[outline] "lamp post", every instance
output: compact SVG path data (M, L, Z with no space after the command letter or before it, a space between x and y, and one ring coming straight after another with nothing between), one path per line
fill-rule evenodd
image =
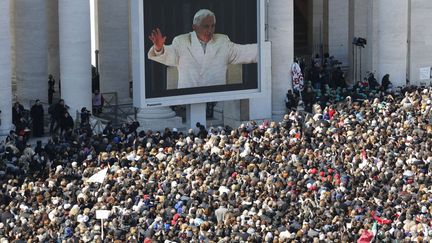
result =
M353 64L355 63L354 75L354 79L356 79L357 73L357 57L358 56L354 55L354 46L356 46L358 47L360 51L359 53L360 61L359 66L359 70L360 82L362 79L362 65L361 67L362 61L362 57L361 52L363 47L364 49L366 44L367 44L367 40L365 38L359 37L354 37L353 42L352 40L353 48L353 57L354 61Z
M95 60L96 64L95 62L96 68L96 73L98 76L99 72L99 50L95 50Z

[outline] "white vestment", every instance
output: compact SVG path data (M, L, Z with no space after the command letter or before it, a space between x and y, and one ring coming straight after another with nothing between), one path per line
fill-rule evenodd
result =
M201 44L195 32L192 32L175 37L171 45L165 45L163 50L159 54L152 46L148 53L148 58L168 66L176 66L178 70L178 88L186 88L217 85L226 85L227 64L239 64L256 63L258 56L258 48L257 44L252 44L242 45L231 42L227 35L219 34L214 34L212 39L207 44L205 54Z

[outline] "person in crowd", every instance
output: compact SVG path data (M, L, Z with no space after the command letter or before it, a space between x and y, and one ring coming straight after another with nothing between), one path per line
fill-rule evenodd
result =
M28 113L20 103L19 101L16 101L13 106L12 111L12 121L15 127L14 130L16 131L17 135L24 137L26 139L28 139L30 135L31 131L28 117Z
M45 151L43 147L42 142L41 140L37 140L35 149L34 150L35 154L40 155L38 156L43 156Z
M81 109L80 116L80 127L85 127L90 126L90 119L91 113L86 107L82 107Z
M95 91L92 98L92 104L93 112L94 114L98 114L102 113L102 108L104 104L105 101L103 95L98 91L100 90L95 90Z
M389 74L385 74L382 79L381 84L382 87L384 91L386 91L390 88L391 88L392 83L391 83L390 79L390 75Z
M312 83L314 89L316 90L320 90L321 88L321 80L322 76L320 75L321 73L321 68L320 63L315 63L315 65L310 69L309 78Z
M12 111L12 123L16 126L18 125L21 120L21 118L23 118L25 110L23 106L21 105L19 101L16 101L13 106Z
M32 119L33 131L32 129L33 135L33 136L38 137L42 137L44 133L44 110L42 104L39 102L41 101L37 99L35 102L35 104L31 107L30 114Z
M375 90L379 88L380 85L379 84L375 77L374 73L372 72L370 72L367 78L369 86L371 90Z
M17 135L15 130L10 130L8 135L5 140L6 143L14 144L17 138Z
M293 89L297 91L302 91L304 87L304 80L302 71L300 67L298 58L295 58L293 63L291 66L292 84Z
M305 108L305 111L310 112L312 111L312 105L314 104L315 100L315 93L313 90L312 86L310 85L311 84L307 85L303 92L302 96Z
M74 121L70 114L66 111L60 119L59 118L60 136L61 136L65 134L65 132L69 132L73 130L74 126Z
M294 94L292 90L288 90L285 98L285 105L288 111L293 110L291 109L296 109L298 104L298 97Z
M49 74L48 81L48 103L51 105L53 102L53 96L55 92L55 79L54 79L52 74Z
M57 103L49 107L49 112L51 116L50 131L51 134L56 133L57 131L60 127L61 120L64 118L64 114L68 111L68 107L65 103L63 99L60 99Z
M319 67L322 65L322 57L321 59L320 54L316 53L314 57L311 60L311 62L312 66Z
M196 126L198 129L197 137L201 138L202 139L206 138L207 137L207 133L208 133L204 125L202 125L199 121L198 123L197 121Z
M330 85L331 88L335 89L339 87L340 88L346 88L347 86L345 78L345 75L342 70L340 66L339 66L333 71L332 76L332 81Z

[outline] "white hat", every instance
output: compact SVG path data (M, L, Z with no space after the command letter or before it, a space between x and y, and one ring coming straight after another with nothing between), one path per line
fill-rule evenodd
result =
M56 205L59 203L59 199L56 197L57 198L52 198L52 202L55 206Z
M70 209L69 214L72 215L76 215L77 214L79 210L79 206L77 205L75 205Z
M22 224L26 224L28 221L26 218L22 217L20 217L20 220Z
M56 173L58 173L64 168L60 165L58 165L56 168Z
M176 181L172 181L171 184L172 189L173 188L177 187L177 182Z
M93 239L89 234L85 234L82 239L83 239L84 242L89 242Z
M325 240L325 234L321 233L319 235L319 240L323 240L321 241Z
M100 231L101 228L100 225L95 225L93 229L95 230L93 231Z
M254 234L255 233L255 229L251 227L249 227L247 231L248 234Z
M90 218L86 215L83 215L81 214L77 216L77 221L80 223L86 223L89 219Z
M219 193L223 194L224 193L228 193L231 191L225 186L220 186L218 190L219 192Z

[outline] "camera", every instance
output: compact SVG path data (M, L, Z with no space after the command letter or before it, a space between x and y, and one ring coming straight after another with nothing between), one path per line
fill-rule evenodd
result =
M87 107L83 107L81 110L81 113L86 113L90 114L90 111L85 108Z
M359 37L354 37L352 44L356 45L357 46L363 47L364 48L367 43L367 40L365 38Z

